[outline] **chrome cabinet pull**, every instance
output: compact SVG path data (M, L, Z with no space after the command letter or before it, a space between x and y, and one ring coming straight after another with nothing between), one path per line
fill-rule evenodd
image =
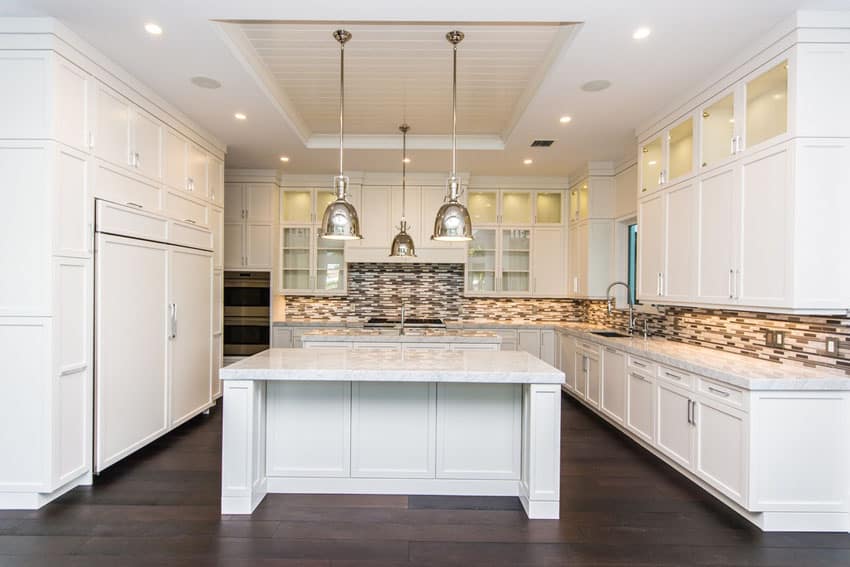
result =
M729 397L730 393L726 391L710 386L708 386L708 390L713 393L714 393L723 397Z
M735 299L740 299L740 281L741 279L740 274L741 274L740 270L735 270L734 279L734 287Z
M665 370L665 375L673 379L678 380L682 380L682 377L676 374L666 371Z
M194 225L198 224L197 223L195 220L191 219L183 219L183 222L190 223Z
M691 401L692 408L691 413L691 421L692 425L696 426L697 425L696 412L696 401Z
M176 303L170 303L170 325L171 329L170 336L171 339L175 339L177 336L177 307Z
M689 398L687 401L687 415L686 413L687 420L689 424L692 424L691 417L691 401Z
M144 208L143 205L133 202L126 202L125 204L139 209L143 209Z
M734 299L733 290L733 282L732 284L734 270L730 268L729 272L728 283L728 291L729 299Z

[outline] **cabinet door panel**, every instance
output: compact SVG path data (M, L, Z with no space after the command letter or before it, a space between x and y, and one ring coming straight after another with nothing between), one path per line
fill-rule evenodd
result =
M88 151L89 120L89 106L90 90L93 85L93 80L83 70L61 57L56 58L56 85L57 95L55 99L55 125L56 139L75 148ZM7 107L14 112L18 111L19 107Z
M730 270L733 270L733 244L735 237L734 232L733 207L737 172L732 166L720 170L703 178L700 185L699 206L699 254L698 297L701 302L716 303L729 303L732 295Z
M210 200L219 204L223 203L223 191L224 165L222 161L210 156L208 159L208 191Z
M152 116L138 109L134 109L132 116L132 131L133 145L132 150L134 154L133 166L143 175L152 179L160 179L162 175L161 167L162 151L161 124Z
M247 211L247 220L256 223L272 223L275 221L276 207L276 200L277 186L273 184L249 184L245 186L245 204Z
M575 348L575 341L572 337L562 334L559 338L561 353L561 369L565 374L565 384L568 389L576 390L576 371Z
M698 475L738 503L745 504L745 498L747 478L746 469L748 428L745 414L722 405L701 401L697 407L696 419L697 427L696 471Z
M624 353L605 348L603 352L603 372L601 409L618 422L623 423L625 415L626 385L626 365Z
M361 229L363 238L359 243L361 247L372 248L389 248L392 236L392 220L390 216L390 210L391 188L382 186L363 186L362 191L362 209L358 212L361 218Z
M790 204L788 185L792 175L789 163L788 146L784 145L773 151L760 153L742 163L739 204L739 268L734 287L736 298L741 304L756 306L781 306L790 301L790 281L787 262L791 245L790 232Z
M187 141L174 131L166 128L163 133L163 182L169 187L181 190L187 190Z
M587 398L590 403L595 406L599 405L601 393L601 370L599 360L597 357L587 357Z
M534 228L532 239L532 246L533 254L532 259L533 293L538 296L551 297L557 297L566 295L567 289L567 280L565 276L566 266L566 258L564 252L564 228Z
M175 425L190 418L205 408L211 402L212 318L212 258L210 253L180 248L170 250L170 301L176 309L171 330L170 352L171 366L170 394L171 408L171 424Z
M540 350L541 346L540 337L540 331L534 330L519 330L518 337L519 349L528 353L536 357L540 357Z
M245 205L243 199L243 185L228 183L225 184L224 205L224 218L225 222L242 222L244 218L244 213Z
M663 273L662 291L665 298L686 300L696 298L697 248L697 185L693 183L686 183L670 190L666 197L666 232L664 241L666 249L666 267Z
M692 427L688 420L690 399L686 393L658 381L657 388L657 447L666 454L683 466L690 467L693 460Z
M223 263L225 268L240 268L244 266L244 225L237 223L225 223L223 229Z
M272 225L259 225L249 224L245 226L245 245L246 267L255 268L271 268L274 248L274 233Z
M638 297L650 300L658 298L661 294L661 278L665 268L664 248L665 228L665 203L663 194L658 194L654 196L643 200L639 203L638 224L638 242L639 252L638 267L639 273L637 277L638 283Z
M628 388L626 424L629 429L647 442L653 442L654 436L655 385L653 379L634 372L628 372Z
M576 390L581 397L585 398L587 394L587 368L584 355L579 352L575 352L574 356L575 364Z
M166 331L168 327L168 249L165 245L104 235L97 235L95 351L96 355L95 398L95 470L101 471L163 433L168 428L167 411L167 380L168 368Z
M127 167L130 163L130 123L131 105L125 98L100 83L97 90L96 115L96 133L94 139L94 152L96 156L114 164Z
M209 223L213 238L214 265L215 269L221 269L224 264L224 252L223 248L224 228L223 210L216 207L210 207L209 211L210 217Z
M208 197L208 175L207 171L208 163L208 156L204 150L190 142L188 145L187 155L188 183L189 190L198 196L204 198Z

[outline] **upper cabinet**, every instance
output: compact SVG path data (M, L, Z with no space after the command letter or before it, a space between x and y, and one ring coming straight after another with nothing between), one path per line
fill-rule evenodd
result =
M470 189L468 193L467 204L473 226L487 226L506 225L527 226L545 224L561 225L564 221L565 191L553 190L494 189L483 188L481 189Z
M821 30L804 43L778 44L753 57L750 69L738 68L726 75L738 77L699 102L695 108L667 126L656 124L640 138L638 298L646 302L811 313L845 312L850 306L850 270L839 260L850 246L850 235L840 212L850 208L850 112L845 101L850 100L850 45Z

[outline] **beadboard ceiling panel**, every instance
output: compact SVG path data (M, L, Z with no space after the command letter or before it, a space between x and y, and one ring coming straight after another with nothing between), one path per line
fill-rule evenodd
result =
M342 26L353 34L346 48L346 133L376 135L395 134L402 119L411 124L411 132L422 135L445 134L451 129L451 48L444 34L455 27L448 24L360 24ZM521 113L572 28L571 24L553 23L518 25L505 24L460 26L466 36L458 48L458 132L467 135L504 135ZM338 132L339 74L339 48L331 33L340 26L329 23L286 23L263 22L234 24L279 91L285 95L290 112L298 113L294 120L306 126L311 136Z

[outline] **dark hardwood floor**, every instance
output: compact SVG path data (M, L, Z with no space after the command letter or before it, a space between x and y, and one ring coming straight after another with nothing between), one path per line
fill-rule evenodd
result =
M528 521L515 498L408 497L404 496L268 495L252 517L219 516L221 411L198 418L104 473L93 487L77 489L39 511L0 511L0 565L100 566L171 565L279 566L516 565L629 565L703 565L850 566L850 534L761 534L567 397L563 407L561 514L560 521Z

